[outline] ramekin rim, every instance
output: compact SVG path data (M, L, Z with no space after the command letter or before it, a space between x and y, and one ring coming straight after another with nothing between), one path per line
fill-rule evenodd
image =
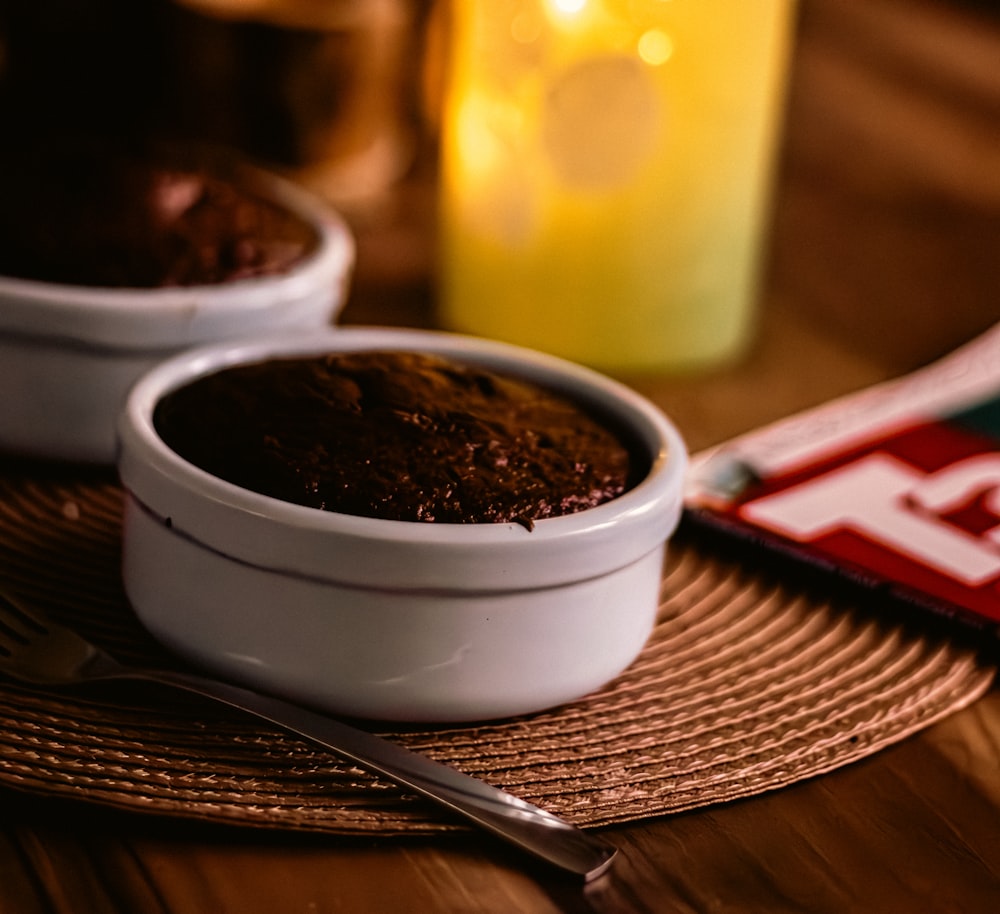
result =
M474 354L497 357L513 367L523 359L555 376L589 383L592 403L596 389L626 405L629 415L623 418L637 432L640 416L646 424L645 434L655 435L660 445L650 449L650 467L645 477L627 492L613 500L581 512L537 521L531 533L536 544L549 538L574 534L573 530L617 523L623 516L644 511L646 505L680 493L688 456L680 432L661 410L626 385L584 367L545 354L504 343L440 331L381 327L341 327L310 334L292 333L265 340L247 339L195 348L156 366L135 384L119 417L119 469L124 487L156 513L165 513L162 505L150 503L148 487L166 486L229 512L262 519L308 535L345 535L382 542L412 542L415 535L427 544L462 541L472 537L481 544L504 542L527 531L518 524L451 524L388 520L320 510L275 499L229 483L189 463L169 448L155 432L151 410L164 394L203 374L244 361L298 353L331 351L346 348L415 348L419 340L425 350L458 356Z
M209 309L221 316L280 310L290 298L302 297L307 290L350 272L356 258L356 246L350 227L343 216L318 196L272 173L251 169L271 197L305 220L317 231L317 246L284 272L236 279L227 282L163 287L111 287L49 282L0 274L0 330L27 336L49 338L50 332L78 342L116 345L120 341L130 342L136 333L148 336L155 323L182 319L195 305L203 311Z

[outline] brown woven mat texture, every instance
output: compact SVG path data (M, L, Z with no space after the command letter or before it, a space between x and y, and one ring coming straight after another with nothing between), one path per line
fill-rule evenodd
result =
M970 649L916 625L913 630L779 581L690 543L678 543L667 564L658 624L643 654L625 674L596 694L550 712L486 725L439 728L399 728L380 723L371 727L410 747L508 790L583 827L637 820L772 790L866 757L971 703L988 689L995 671ZM226 708L156 687L110 686L57 694L0 681L0 784L21 792L82 800L117 808L228 824L345 834L426 834L463 827L427 803L283 732ZM171 665L171 660L141 628L126 603L119 577L121 492L111 475L0 462L0 587L70 624L126 661Z

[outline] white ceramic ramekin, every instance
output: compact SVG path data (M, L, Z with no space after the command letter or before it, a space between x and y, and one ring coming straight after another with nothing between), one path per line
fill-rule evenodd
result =
M528 350L472 338L422 331L346 328L324 334L199 349L158 366L135 385L120 420L120 474L126 493L123 562L124 586L135 611L154 636L176 652L222 676L331 711L363 717L419 721L463 721L520 715L574 700L607 683L633 661L648 638L657 610L665 544L679 522L686 457L684 442L669 420L652 404L624 386L584 368ZM440 354L520 376L569 393L623 424L647 450L651 468L641 483L615 500L575 514L538 521L531 532L519 524L438 524L355 517L286 503L227 483L189 464L164 444L152 425L155 405L167 392L223 367L278 356L361 349L401 349Z
M255 173L257 190L314 224L320 240L314 253L283 274L210 285L148 289L88 287L0 277L0 452L53 459L107 464L114 463L115 421L131 384L156 363L188 347L249 336L329 325L342 305L354 262L354 243L347 225L326 204L295 186L268 174Z

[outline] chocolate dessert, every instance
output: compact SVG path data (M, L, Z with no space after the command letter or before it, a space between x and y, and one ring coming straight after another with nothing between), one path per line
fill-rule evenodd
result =
M261 196L238 172L227 173L203 163L152 155L149 150L101 142L63 140L64 144L26 149L6 147L0 153L0 274L26 279L90 286L142 288L215 284L247 277L283 273L314 250L319 240L314 228L296 215Z
M394 351L368 351L272 360L224 369L170 393L160 402L153 418L157 430L168 446L195 465L236 485L290 502L341 513L398 520L452 523L522 523L530 528L535 520L573 513L612 500L630 488L648 469L648 463L605 423L568 398L522 380L436 356Z

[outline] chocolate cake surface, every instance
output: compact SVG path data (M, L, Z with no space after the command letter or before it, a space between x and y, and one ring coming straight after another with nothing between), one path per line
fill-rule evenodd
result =
M168 394L157 407L153 421L164 442L188 461L229 482L282 500L330 511L395 520L452 523L520 523L530 527L537 520L576 512L616 498L633 485L649 468L611 427L570 399L524 381L433 355L391 351L360 352L276 359L224 369Z
M209 163L109 144L95 142L35 149L8 147L0 150L0 274L37 281L116 288L149 288L216 284L242 278L283 273L314 251L319 239L313 226L264 195L235 168L230 173Z

